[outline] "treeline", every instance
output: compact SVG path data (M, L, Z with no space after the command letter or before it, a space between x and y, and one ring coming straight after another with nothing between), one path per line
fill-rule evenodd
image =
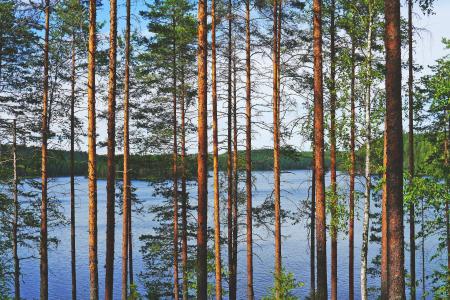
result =
M171 178L172 174L171 163L173 157L169 154L142 155L132 154L130 158L130 167L133 171L132 179L144 179L152 181L157 181ZM19 176L31 178L40 176L40 148L18 146L17 150L19 163L18 168ZM298 151L289 146L281 149L280 164L282 170L311 170L313 153L309 151ZM64 177L70 175L70 152L65 150L57 150L51 149L48 153L48 173L50 177ZM253 149L252 154L252 170L259 171L273 171L273 149ZM430 141L423 135L415 134L415 147L417 152L414 158L416 165L423 165L429 155L434 149ZM87 176L88 171L87 164L88 159L86 151L74 151L74 176ZM197 154L187 154L186 159L187 174L189 178L194 179L197 169ZM375 166L382 164L382 153L383 141L380 139L373 141L373 158ZM106 178L107 172L107 155L97 155L97 173L99 178ZM348 152L338 152L337 165L338 171L348 172ZM365 148L361 147L356 154L357 160L356 167L359 175L363 173L365 152ZM117 177L122 178L123 155L117 155L116 164ZM224 153L219 155L219 169L224 172L227 167L227 155ZM238 167L243 171L245 164L245 151L238 151ZM1 144L0 153L4 154L5 159L11 151L11 146ZM325 154L325 168L329 171L330 163L330 154L328 150ZM404 139L404 154L408 154L409 146L406 133ZM210 156L208 166L212 171L212 156ZM405 159L404 164L405 171L408 166ZM372 171L377 174L377 169Z
M172 174L171 164L172 158L171 154L149 155L137 155L135 154L130 156L130 167L133 171L132 179L144 179L155 181L171 178ZM19 172L19 176L24 177L40 177L40 148L18 147ZM284 170L294 170L311 169L312 163L312 152L300 152L287 148L282 150L281 167ZM63 150L49 150L48 155L48 173L50 177L61 177L70 175L70 152ZM271 171L273 168L273 150L269 149L252 150L253 162L252 169L256 171ZM87 176L88 170L87 162L88 158L87 152L79 151L75 151L75 176ZM186 156L186 164L188 177L194 179L197 168L197 159L196 154L190 154ZM99 178L106 178L107 172L107 159L106 155L97 155L97 173ZM116 164L117 177L122 178L123 155L117 155ZM219 168L226 171L227 161L227 155L222 153L219 157ZM238 151L239 168L242 169L245 161L245 151ZM10 147L6 145L2 145L0 150L4 153L10 153ZM210 157L210 168L212 171L212 157ZM327 166L329 166L329 158L327 158Z

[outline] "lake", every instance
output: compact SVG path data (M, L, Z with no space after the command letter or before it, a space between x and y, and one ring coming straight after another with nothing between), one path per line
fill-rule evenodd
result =
M309 273L309 238L307 229L308 217L304 216L296 225L289 222L282 225L282 233L285 237L282 242L282 256L283 264L287 271L294 273L297 280L303 282L304 286L295 290L295 295L304 298L308 295L310 282ZM87 178L77 176L76 221L77 277L78 299L89 299L88 246L88 219ZM57 248L49 252L49 299L69 299L71 294L70 231L69 225L49 232L61 240ZM254 283L255 295L258 300L267 293L273 283L274 249L273 237L266 230L254 228L254 245ZM308 196L311 172L304 170L284 172L281 177L282 181L281 205L283 209L297 212L302 203ZM104 271L106 227L106 180L98 180L98 249L100 298L104 298ZM142 285L137 274L142 271L142 256L139 250L141 245L139 239L139 235L151 233L155 225L152 214L133 216L134 271L138 287L142 292ZM27 299L39 299L39 259L22 261L21 268L23 273L22 282L22 296ZM338 299L348 298L348 237L342 233L338 238ZM355 297L360 298L359 267L361 242L363 198L357 202L355 228ZM253 172L255 177L254 206L261 204L272 192L273 182L273 172ZM114 298L119 300L121 291L121 217L116 215L115 267L114 276ZM70 217L69 178L56 178L51 180L49 193L61 200L65 216ZM132 184L136 189L136 196L147 206L161 203L164 199L153 196L154 189L148 182L135 180ZM246 299L246 269L245 244L241 244L238 255L238 299ZM209 177L209 226L213 226L212 219L213 201L212 177ZM339 189L346 190L348 186L348 175L339 174L338 181ZM379 252L379 246L371 243L369 249L369 261ZM195 202L196 190L195 184L188 185L191 201ZM420 251L417 251L417 278L421 279ZM426 249L431 249L436 246L438 240L428 239ZM380 279L369 277L369 286L378 286ZM436 263L427 263L426 272L430 274ZM405 252L405 265L409 266L409 252ZM357 178L357 189L362 190L361 178ZM27 250L20 248L20 256L28 255ZM330 242L328 242L328 268L330 264ZM225 250L222 254L223 264L227 263ZM419 285L417 292L418 298L423 294ZM226 227L222 224L222 234L226 234ZM408 240L407 230L404 238ZM208 244L213 245L211 239ZM222 245L223 251L227 247Z

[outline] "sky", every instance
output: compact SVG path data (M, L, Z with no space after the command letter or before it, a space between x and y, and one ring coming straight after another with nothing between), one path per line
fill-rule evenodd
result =
M415 52L414 59L416 63L425 67L422 73L429 73L427 66L434 64L435 60L449 53L443 47L441 42L442 38L446 37L450 38L450 0L435 0L434 7L434 14L425 17L416 4L414 8L413 21L417 29L414 37L415 41ZM146 32L145 24L139 16L139 11L145 9L145 1L141 0L131 0L132 10L132 24L133 28L141 32ZM273 147L273 141L271 132L259 130L255 130L252 145L254 149L261 148ZM108 1L104 1L104 5L98 10L98 21L105 21L105 25L102 30L102 34L107 38L109 31L109 5ZM125 20L125 1L118 1L118 22L119 31L123 31ZM100 140L106 139L106 124L99 122L97 131L100 135ZM406 0L401 0L402 7L401 10L402 16L407 17L407 11ZM262 120L272 125L271 114L266 114L262 118ZM296 143L303 143L300 150L309 150L309 144L303 141ZM97 153L102 154L106 153L106 148L100 148ZM405 61L407 60L407 54L404 50L402 54ZM190 152L195 152L196 147L193 147Z

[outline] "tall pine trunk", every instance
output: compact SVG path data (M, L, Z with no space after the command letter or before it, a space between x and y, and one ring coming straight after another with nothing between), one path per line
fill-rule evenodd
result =
M331 0L330 14L331 12L330 21L330 84L330 152L330 162L331 184L331 191L332 195L331 204L331 233L330 231L331 239L331 300L337 300L337 228L336 221L337 223L336 208L337 204L336 171L336 124L335 120L336 108L336 85L335 81L336 71L336 60L335 37L336 30L335 25L335 0Z
M409 121L408 144L408 153L410 184L414 183L414 134L413 127L414 129L413 119L414 117L413 96L413 32L412 17L413 1L409 0L408 3L408 76L408 117ZM415 208L414 201L411 201L409 208L409 217L410 253L410 268L411 284L410 295L412 300L416 300L416 258L415 254L416 250L415 233Z
M234 300L236 297L234 282L233 277L234 279L233 248L233 176L232 151L232 1L228 0L228 10L227 14L228 20L228 43L227 56L228 64L227 91L228 95L227 128L227 179L228 183L227 198L227 224L228 234L227 238L228 248L228 257L229 279L229 294L230 300Z
M98 268L97 245L97 189L96 166L96 121L95 98L95 63L96 41L96 0L89 0L89 32L88 55L88 178L89 184L88 188L89 200L89 262L90 284L90 300L98 300L99 296L98 285Z
M368 296L367 281L368 250L369 243L370 215L371 185L371 99L372 53L373 17L372 4L371 0L368 1L369 8L369 17L367 43L367 64L366 79L367 83L365 87L366 90L365 95L365 142L366 149L365 150L365 183L363 221L363 226L361 254L361 269L360 273L361 287L361 298L366 300Z
M315 186L315 165L314 154L312 159L312 163L311 192L311 198L310 221L310 277L310 299L314 300L316 291L316 278L315 274L316 274L315 270L316 266L315 261L315 248L316 250L315 243L316 242L315 235L315 220L316 202L315 195L316 191ZM314 149L313 152L314 153Z
M131 210L130 197L131 193L130 188L130 175L129 158L130 154L129 147L129 118L130 114L129 109L129 80L130 46L130 32L131 22L130 7L131 5L130 0L126 0L126 11L125 56L124 92L124 114L123 157L123 207L122 218L123 218L122 231L122 292L121 296L123 300L127 299L127 275L129 242L131 242L129 238L129 216L128 211Z
M108 113L107 130L108 134L107 145L107 204L106 213L107 217L106 232L106 253L105 276L105 300L113 299L113 285L114 263L115 224L115 120L116 98L116 61L117 27L117 4L116 0L110 0L110 32L109 41L110 45L109 50L109 67L108 100Z
M400 24L400 0L385 0L385 37L386 59L386 111L385 134L385 150L384 157L385 181L382 216L383 220L382 233L382 271L381 298L386 299L405 299L404 258L403 209L403 153L402 118L401 79L401 47Z
M252 227L252 167L251 148L252 150L251 141L251 113L252 109L251 104L251 40L250 17L250 0L246 0L245 7L246 5L246 81L246 223L247 269L247 300L254 300L253 277L253 250Z
M276 297L280 296L281 285L280 280L282 270L281 257L281 239L280 204L280 178L279 155L279 86L279 74L278 76L279 69L278 50L279 45L278 38L279 40L278 29L279 7L278 0L274 0L273 5L273 58L272 56L273 63L273 125L274 153L273 151L274 163L273 169L274 177L274 203L275 225L275 285Z
M173 235L173 247L174 279L174 299L178 300L179 296L178 264L178 177L177 164L178 156L177 133L177 71L176 48L176 39L174 39L173 44L173 49L172 76L173 84L172 88L173 104L173 118L172 122L173 132L173 152L172 156L173 194ZM175 20L173 20L173 27L175 30L176 26Z
M45 300L48 299L48 246L47 237L48 233L47 224L47 190L48 186L47 161L47 148L48 126L47 118L48 116L49 68L49 38L50 24L49 26L50 18L50 0L45 0L45 20L44 55L44 71L43 94L42 116L41 133L42 140L41 163L41 178L42 184L41 207L40 247L40 296L41 300Z
M12 226L13 248L14 274L14 292L15 300L21 300L20 291L20 262L18 254L18 229L19 211L18 186L17 161L17 145L16 141L17 137L17 133L16 118L13 121L13 142L12 146L13 154L13 201L14 209Z
M76 74L76 60L75 37L75 33L72 36L72 42L71 81L71 91L70 114L70 221L71 243L71 273L72 295L72 300L75 300L77 296L76 285L76 248L75 207L75 188L74 167L75 161L74 157L75 139L75 96Z
M325 199L324 168L324 121L323 98L323 84L322 61L322 39L321 0L313 0L313 36L314 66L314 150L315 168L316 210L316 230L317 252L317 287L316 298L320 300L327 300L327 273L326 240L326 222Z
M207 270L207 182L207 160L208 152L207 129L207 0L199 0L198 7L198 163L198 216L197 220L198 224L197 243L197 299L207 299L207 279L208 275Z
M233 216L233 261L233 277L231 278L234 289L234 293L233 297L236 299L237 287L237 258L238 236L238 179L238 161L237 138L238 138L237 131L237 86L236 51L236 46L234 42L233 49L233 212L232 210Z
M129 282L130 286L134 284L133 260L133 246L132 225L132 205L131 196L130 198L128 208L128 237L128 267L129 271L128 272L129 278ZM131 190L131 185L130 188Z
M215 0L212 0L211 5L211 16L212 20L211 29L212 69L212 107L213 119L212 123L213 129L213 162L214 184L214 240L215 262L215 292L217 300L222 300L222 278L221 271L222 273L220 242L220 207L219 174L218 140L218 124L217 97L216 66L216 27Z
M181 141L181 163L182 167L181 182L182 208L181 216L182 220L182 256L183 290L183 300L187 300L188 296L188 285L187 262L187 219L187 200L186 185L187 181L186 174L186 143L185 110L186 112L185 103L186 92L185 81L185 75L184 66L183 64L181 74L181 85L182 89L181 98Z
M354 211L355 189L355 174L356 168L355 145L355 134L356 136L355 119L356 116L355 111L355 66L356 68L355 59L355 40L352 33L351 42L351 89L350 93L351 109L351 126L350 149L350 172L349 211L349 300L354 300L354 231Z

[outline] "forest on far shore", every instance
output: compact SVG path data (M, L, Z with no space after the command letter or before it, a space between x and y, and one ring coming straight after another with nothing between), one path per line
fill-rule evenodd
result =
M134 179L142 179L154 181L167 180L172 177L172 154L148 154L144 155L134 154L130 156L130 161ZM291 147L287 146L281 148L280 166L282 170L300 170L311 169L312 163L312 151L299 151ZM41 153L39 147L24 147L18 146L18 158L20 162L18 171L20 175L28 177L39 177L41 165L40 159ZM70 151L50 149L48 154L49 158L48 173L50 177L65 177L70 175ZM273 149L252 149L252 156L253 160L252 167L253 171L271 171L273 167ZM424 163L429 152L433 149L428 141L418 134L416 138L416 144L417 154L415 158L417 163ZM87 176L88 170L88 154L84 151L75 151L75 176ZM197 154L188 154L186 158L186 162L188 178L195 179L197 167ZM107 172L107 155L97 155L97 170L99 178L106 178ZM337 157L337 164L338 170L346 172L349 164L347 152L340 152ZM382 162L382 140L372 142L375 150L373 160ZM361 147L357 154L357 169L363 170L364 164L365 148ZM123 155L117 155L116 162L117 177L122 178ZM219 155L219 170L226 170L227 158L226 152ZM245 151L238 151L238 162L243 169L245 165ZM330 164L329 151L325 151L325 166L328 171ZM8 153L10 145L0 145L0 153ZM408 152L408 142L405 134L404 153ZM212 155L209 155L209 169L212 170ZM407 166L406 160L404 166L405 170Z

